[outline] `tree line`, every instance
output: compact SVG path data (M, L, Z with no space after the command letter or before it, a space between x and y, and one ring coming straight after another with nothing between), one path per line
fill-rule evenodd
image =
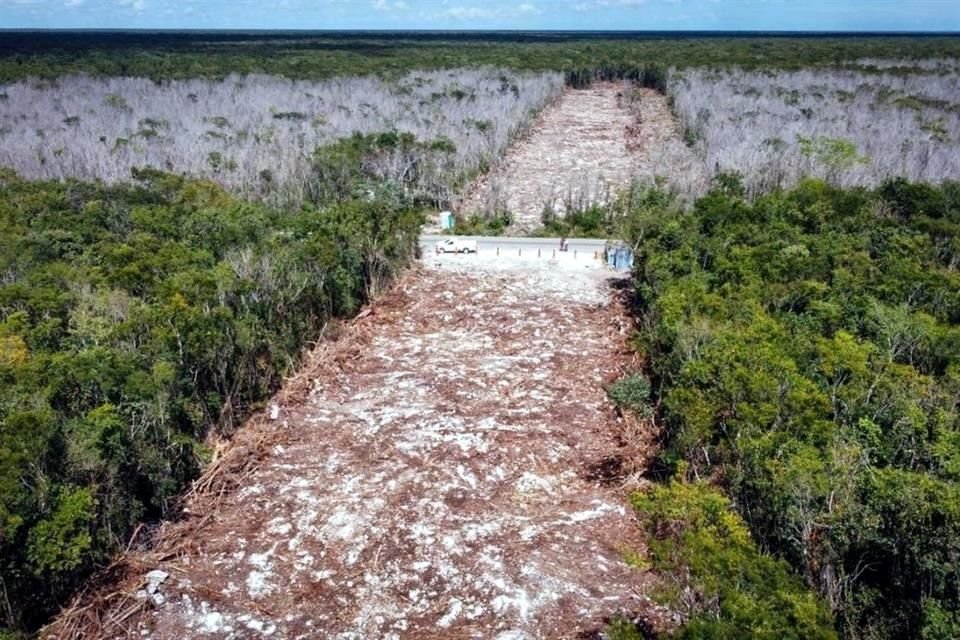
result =
M6 33L0 48L0 82L81 74L110 77L133 76L156 80L210 78L219 79L231 73L276 75L302 79L322 79L336 76L377 74L396 75L414 70L445 69L488 65L522 71L562 71L581 78L596 74L605 77L642 76L651 65L682 68L703 66L798 69L825 66L850 65L868 70L875 69L870 60L904 59L900 72L911 73L917 58L960 58L960 39L955 36L854 36L758 37L653 35L527 34L307 34L301 33L247 34L199 33L185 34L103 33Z
M764 637L829 637L830 624L818 607L829 609L843 638L949 638L960 634L960 344L960 182L933 186L893 178L875 189L834 187L820 180L804 180L794 189L747 200L739 176L723 174L691 210L671 205L668 196L639 198L622 224L636 246L635 285L639 330L637 343L650 378L650 400L664 432L664 446L654 473L668 480L660 489L637 496L636 503L652 537L651 561L675 581L674 600L687 613L689 637L736 638L749 628ZM820 596L822 606L805 601L783 574L787 566ZM786 562L763 567L744 537L747 528L761 551ZM728 519L733 508L746 527Z

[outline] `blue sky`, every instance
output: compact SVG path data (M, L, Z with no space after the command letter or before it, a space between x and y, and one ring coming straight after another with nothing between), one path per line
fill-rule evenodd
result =
M350 29L472 29L723 30L799 30L960 31L960 0L493 0L177 0L0 0L0 28L117 28Z

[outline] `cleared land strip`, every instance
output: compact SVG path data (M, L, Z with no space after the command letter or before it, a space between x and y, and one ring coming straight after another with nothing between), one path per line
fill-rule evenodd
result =
M708 184L703 164L682 141L680 126L670 110L665 96L653 90L633 88L629 83L595 83L590 89L566 89L558 100L543 111L525 136L509 148L500 164L469 187L457 208L461 213L507 211L513 214L515 228L530 229L539 226L544 208L550 208L557 213L608 202L634 178L666 177L672 183L695 194Z
M618 452L620 428L602 384L618 376L629 358L624 342L629 324L608 283L609 273L590 260L547 260L428 255L422 266L349 328L307 372L309 392L280 402L276 419L252 428L243 440L269 444L234 492L195 504L197 511L220 505L214 516L200 512L180 544L181 557L159 565L171 576L159 587L164 603L127 623L132 635L156 638L490 638L515 639L593 637L611 615L641 616L655 622L661 616L646 597L652 577L623 562L624 545L639 546L637 527L619 489L588 478L590 468Z

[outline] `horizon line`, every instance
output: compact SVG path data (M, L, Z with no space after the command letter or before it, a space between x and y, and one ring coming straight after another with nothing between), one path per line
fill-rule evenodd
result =
M438 34L451 33L507 33L562 34L681 34L685 33L708 34L723 34L844 35L917 35L960 36L960 30L941 31L925 30L796 30L774 29L645 29L639 30L613 29L403 29L349 28L272 28L268 29L252 28L210 28L132 27L0 27L0 33L9 32L129 32L204 33L218 32L233 33L434 33Z

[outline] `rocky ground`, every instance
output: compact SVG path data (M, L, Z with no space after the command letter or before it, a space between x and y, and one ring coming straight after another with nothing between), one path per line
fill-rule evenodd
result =
M629 364L628 323L612 287L612 275L591 259L507 258L433 255L328 345L298 381L305 392L281 394L259 423L250 426L243 441L265 443L233 489L197 496L189 521L180 525L180 547L156 568L140 597L151 603L113 629L116 636L153 638L497 638L501 639L594 638L612 616L625 616L658 627L668 619L648 598L653 577L624 563L625 549L644 549L619 479L609 463L624 448L621 423L603 388Z
M557 102L544 110L526 135L510 147L499 165L469 186L456 208L459 213L506 211L513 213L515 230L528 230L539 226L543 211L548 208L558 213L608 202L634 178L650 179L661 176L685 193L697 194L706 187L707 179L704 165L683 142L679 125L669 108L666 96L650 89L635 89L628 83L596 83L588 89L566 89Z

